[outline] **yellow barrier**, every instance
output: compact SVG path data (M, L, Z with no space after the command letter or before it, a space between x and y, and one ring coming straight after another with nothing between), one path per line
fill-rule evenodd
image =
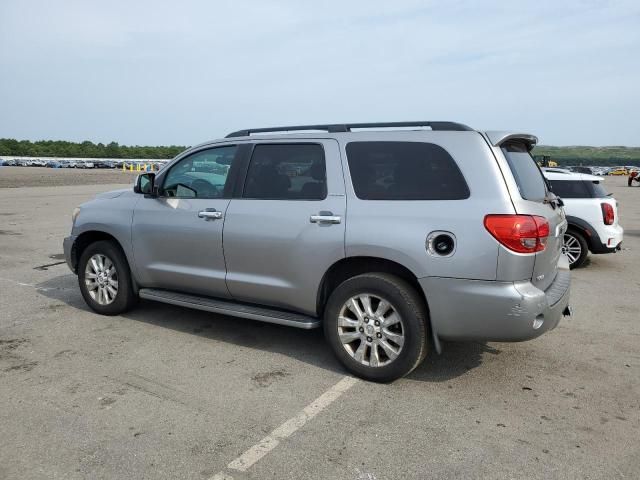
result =
M123 161L122 168L123 172L129 171L130 172L145 172L149 171L154 172L158 169L154 164L138 164L140 163L132 164L134 163L128 164Z

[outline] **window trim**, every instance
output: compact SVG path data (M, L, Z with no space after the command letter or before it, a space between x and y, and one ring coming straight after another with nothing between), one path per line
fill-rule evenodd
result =
M471 196L471 190L468 182L458 163L448 150L438 143L428 141L418 140L354 140L344 143L344 151L346 163L346 167L349 173L350 186L355 197L359 200L370 202L368 201L411 202L458 201L468 200ZM353 177L347 149L349 145L355 143L413 143L418 144L433 145L440 148L448 155L463 181L466 194L464 197L453 199L415 199L407 198L403 199L389 198L380 199L364 198L359 196L356 190Z
M208 145L188 153L169 165L166 171L162 172L161 184L158 188L158 198L177 199L206 200L213 200L228 199L232 198L233 189L235 185L235 180L238 174L239 163L239 155L242 145L237 143L230 143L226 144ZM203 152L223 148L228 148L231 147L236 147L234 157L229 168L222 195L221 197L186 197L180 196L170 197L164 194L164 189L167 178L171 172L171 170L184 161Z
M237 188L233 198L235 199L261 201L289 201L318 202L326 200L329 195L328 180L327 157L323 143L305 140L299 141L255 141L250 143L250 150L246 151L246 155L242 160L243 166L242 171L238 176L236 183ZM323 198L310 199L300 198L262 198L246 197L245 192L250 166L256 147L261 145L316 145L320 147L322 152L325 169L325 192Z

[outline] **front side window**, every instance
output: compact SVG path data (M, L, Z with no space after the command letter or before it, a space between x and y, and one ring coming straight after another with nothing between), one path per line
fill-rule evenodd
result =
M235 156L237 146L224 146L201 151L184 158L171 167L165 178L161 192L161 196L183 198L223 198L229 170Z
M358 198L368 200L456 200L469 198L470 193L467 184L455 161L446 150L435 144L423 142L374 141L372 142L351 142L346 145L347 159L355 193Z
M284 200L323 200L327 195L325 157L323 147L318 144L307 144L296 143L292 144L259 144L255 146L249 166L245 183L243 197L253 199Z
M543 201L547 194L547 190L543 174L524 144L517 143L513 143L502 146L502 150L506 158L521 195L524 200Z

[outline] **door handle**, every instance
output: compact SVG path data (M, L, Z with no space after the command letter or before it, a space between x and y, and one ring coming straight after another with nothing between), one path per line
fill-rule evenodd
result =
M341 224L341 217L332 214L332 212L325 212L323 211L316 215L311 215L310 220L311 223L328 224Z
M198 212L198 216L199 218L203 218L207 220L213 220L220 219L223 217L223 213L214 209L206 209Z

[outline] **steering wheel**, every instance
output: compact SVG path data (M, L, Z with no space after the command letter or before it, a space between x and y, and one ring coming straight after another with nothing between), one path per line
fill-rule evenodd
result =
M206 180L202 179L196 179L191 183L191 188L196 191L196 198L214 198L218 196L218 192L217 188Z

